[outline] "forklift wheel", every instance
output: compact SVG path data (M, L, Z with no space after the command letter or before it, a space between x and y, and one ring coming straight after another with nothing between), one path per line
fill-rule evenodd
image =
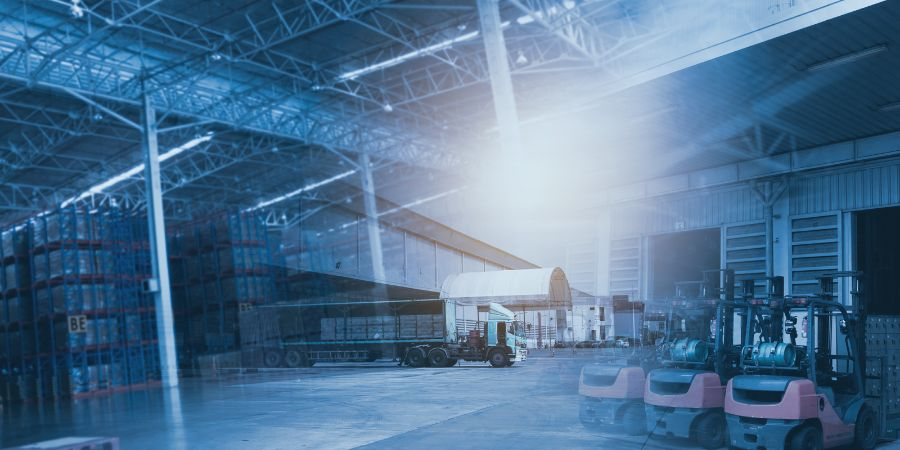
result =
M813 426L808 425L802 427L792 434L789 440L788 450L821 450L823 447L822 436L820 431Z
M876 427L876 414L870 409L864 406L857 415L854 438L854 448L865 450L870 450L874 448L878 439Z
M642 404L634 403L626 406L622 416L622 423L625 433L633 436L643 434L646 429L646 421L644 408Z
M722 447L726 444L727 438L727 429L724 414L713 412L700 416L694 426L694 439L697 444L706 449L714 449Z

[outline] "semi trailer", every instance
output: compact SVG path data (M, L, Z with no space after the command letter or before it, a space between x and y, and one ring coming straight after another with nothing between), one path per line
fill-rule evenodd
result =
M486 315L470 329L457 327L457 313L464 308L474 311L475 307L464 307L451 300L420 300L339 301L295 304L277 304L258 308L242 317L241 334L244 348L253 348L262 359L261 364L266 367L308 367L318 362L371 362L381 358L391 358L411 367L450 367L460 360L488 362L494 367L508 367L527 358L524 329L510 310L496 303L487 304Z

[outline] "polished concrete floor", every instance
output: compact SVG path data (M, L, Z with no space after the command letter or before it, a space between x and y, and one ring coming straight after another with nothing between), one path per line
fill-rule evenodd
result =
M582 365L596 358L592 351L536 356L521 364L504 370L473 363L454 368L430 369L399 368L390 363L324 365L302 370L283 369L251 374L224 374L213 380L185 379L178 390L152 390L77 401L69 405L35 406L7 409L2 417L2 447L65 436L119 436L123 449L238 449L363 448L380 449L413 448L441 449L536 448L593 448L615 446L615 450L646 448L691 448L687 444L654 441L586 431L578 421L577 375Z

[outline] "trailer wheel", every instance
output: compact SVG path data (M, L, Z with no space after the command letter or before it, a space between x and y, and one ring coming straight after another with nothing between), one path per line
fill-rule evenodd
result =
M415 347L408 350L406 358L408 363L410 367L422 367L426 365L427 361L426 355L423 349L419 347Z
M428 360L429 364L433 367L449 367L449 356L446 350L442 348L433 348L428 354Z
M306 361L306 356L298 351L294 350L290 350L285 352L284 359L286 367L293 368L305 367L309 365Z
M727 431L725 418L723 414L713 412L699 417L694 425L693 434L695 442L705 449L714 449L722 447L726 444L727 438Z
M878 439L878 435L876 427L876 415L869 407L863 407L857 415L854 438L854 448L865 450L869 450L874 448Z
M494 349L489 355L488 359L491 366L496 368L503 367L508 367L509 359L505 351L501 349Z
M815 427L810 425L806 425L797 430L790 436L789 441L788 450L818 450L822 449L823 445L821 432Z
M280 350L269 350L265 352L263 362L265 367L270 368L276 368L281 366L282 360L282 355Z

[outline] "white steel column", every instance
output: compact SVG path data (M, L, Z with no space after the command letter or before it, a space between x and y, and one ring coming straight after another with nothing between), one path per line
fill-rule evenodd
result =
M143 100L142 129L142 144L145 162L145 172L146 196L152 275L158 282L158 289L153 293L155 308L158 344L160 356L162 383L167 387L174 387L178 385L178 379L176 357L176 344L174 334L174 323L171 296L166 243L164 213L162 200L156 118L154 110L145 94Z
M385 282L386 278L383 260L382 246L375 193L375 189L372 174L371 163L368 154L362 153L360 157L363 196L371 257L373 273L373 279L377 282Z
M496 115L500 132L501 144L502 149L505 154L517 154L521 148L521 139L515 99L499 11L499 0L478 0L477 4L481 26L481 32L485 47Z

